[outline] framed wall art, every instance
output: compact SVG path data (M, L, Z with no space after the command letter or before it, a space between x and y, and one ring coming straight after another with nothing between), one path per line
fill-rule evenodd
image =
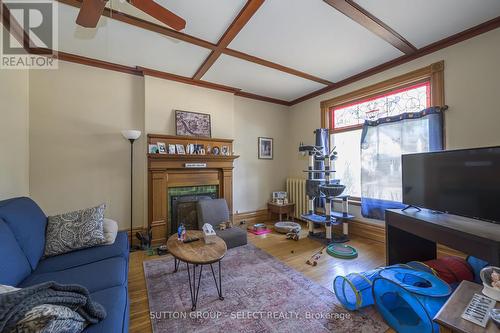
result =
M179 110L175 110L175 117L176 135L181 136L207 137L210 138L211 136L211 119L210 114L206 114L194 112L183 111Z
M273 159L273 140L272 138L262 137L258 137L258 158L261 159Z

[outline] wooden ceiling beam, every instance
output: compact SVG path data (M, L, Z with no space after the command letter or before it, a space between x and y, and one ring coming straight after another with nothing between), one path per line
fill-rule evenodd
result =
M256 100L258 100L272 103L287 106L291 106L290 102L270 97L264 96L259 95L242 91L240 91L235 93L236 96L239 96Z
M222 51L222 53L254 63L281 71L290 74L300 77L323 84L328 85L334 84L332 82L303 72L269 61L232 49L227 48Z
M210 82L201 80L195 80L191 78L169 73L147 68L143 67L137 67L137 70L143 73L143 75L146 75L168 80L179 82L202 87L222 91L232 93L236 93L240 91L240 89Z
M337 10L380 37L395 47L405 54L410 54L415 52L417 48L390 27L352 0L323 0L328 4Z
M500 16L493 19L466 30L433 43L419 49L415 52L411 54L402 56L347 78L331 85L310 93L291 101L290 104L294 105L307 100L347 85L360 80L403 64L453 45L495 29L500 28Z
M196 72L192 78L196 80L200 80L203 76L210 68L220 56L225 48L226 48L248 22L261 6L264 2L264 0L248 0L243 8L221 38L218 41L216 49L214 49L202 64Z
M116 10L105 7L103 16L113 19L150 31L154 32L176 39L208 49L213 51L218 48L218 45L196 37L180 32L174 30L170 28L159 25ZM258 64L313 81L327 85L333 84L330 81L275 63L238 51L224 47L221 52L225 54ZM82 0L57 0L58 2L77 8L81 8Z

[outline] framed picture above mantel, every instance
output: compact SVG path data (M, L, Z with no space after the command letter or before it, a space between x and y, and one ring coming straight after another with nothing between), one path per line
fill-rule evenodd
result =
M202 113L185 111L179 110L175 110L175 117L176 135L181 136L185 136L202 137L211 138L211 119L210 114L206 114Z

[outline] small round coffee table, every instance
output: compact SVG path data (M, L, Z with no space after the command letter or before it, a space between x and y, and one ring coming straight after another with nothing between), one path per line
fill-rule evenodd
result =
M186 263L192 306L191 310L195 312L197 303L202 271L204 265L210 265L220 301L224 299L222 295L221 264L221 260L227 252L227 248L226 244L222 238L215 236L215 243L209 244L205 244L203 237L204 237L203 231L187 230L187 238L199 238L199 240L193 242L187 243L178 240L177 234L170 236L167 242L167 248L174 258L174 272L177 272L179 264L181 261ZM214 263L218 263L218 282L213 266ZM200 266L198 280L196 283L196 270L198 266Z

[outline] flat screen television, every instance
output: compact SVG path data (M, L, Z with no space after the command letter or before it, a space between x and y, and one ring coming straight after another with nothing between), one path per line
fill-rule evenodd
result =
M454 150L435 152L402 155L402 173L403 203L409 205L447 213L500 223L500 147L488 147L473 149Z

